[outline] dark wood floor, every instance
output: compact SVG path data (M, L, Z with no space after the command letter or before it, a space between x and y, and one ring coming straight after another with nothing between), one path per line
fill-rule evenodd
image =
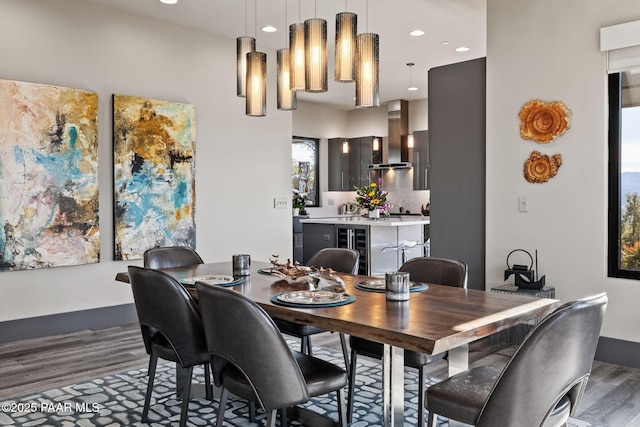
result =
M85 331L0 345L0 402L6 399L78 382L89 379L146 366L148 362L137 323L118 327ZM600 426L621 427L640 427L640 370L595 361L587 389L577 416ZM470 345L470 366L507 363L508 356L492 353L489 340L481 340ZM313 337L313 344L339 349L338 335L328 333ZM429 367L428 375L436 379L444 379L447 374L446 362L440 361Z

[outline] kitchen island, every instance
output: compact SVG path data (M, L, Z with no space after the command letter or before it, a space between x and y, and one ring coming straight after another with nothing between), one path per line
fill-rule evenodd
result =
M300 220L303 226L303 262L306 263L311 256L319 250L326 247L338 247L356 249L360 254L360 263L359 274L384 277L385 272L396 271L402 264L402 250L390 249L403 243L416 246L405 250L406 260L424 255L424 249L421 244L425 241L424 226L430 223L429 217L412 215L383 217L374 220L363 216L347 215L343 216L304 219Z

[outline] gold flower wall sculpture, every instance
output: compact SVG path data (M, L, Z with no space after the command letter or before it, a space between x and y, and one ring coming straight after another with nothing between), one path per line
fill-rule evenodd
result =
M533 151L524 164L524 176L527 181L531 183L542 183L546 182L557 174L559 168L562 164L562 158L561 154L556 154L550 157L547 155L543 155L537 151Z
M539 100L533 100L523 106L519 114L519 118L521 119L520 132L522 138L533 140L537 143L548 143L564 133L570 126L570 112L566 107L564 103L560 101L554 102L547 102Z

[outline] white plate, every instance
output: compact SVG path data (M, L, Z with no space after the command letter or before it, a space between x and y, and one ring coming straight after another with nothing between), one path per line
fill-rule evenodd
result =
M349 296L342 293L327 291L293 291L278 295L278 300L288 303L311 305L317 305L341 302L347 299Z
M209 275L205 276L199 276L184 278L179 281L185 285L195 285L196 282L201 282L205 283L209 285L224 285L229 284L236 281L233 276L221 275Z

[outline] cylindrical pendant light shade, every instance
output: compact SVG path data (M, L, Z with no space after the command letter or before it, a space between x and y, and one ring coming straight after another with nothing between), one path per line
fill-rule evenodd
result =
M246 36L237 38L237 96L244 97L246 96L246 63L247 53L255 51L255 45L256 43L255 38Z
M313 18L305 21L304 25L305 39L305 64L306 68L305 75L305 91L314 93L321 92L326 92L328 89L328 68L327 27L327 21L319 18Z
M351 82L355 81L355 60L356 44L357 22L357 14L349 12L343 12L336 15L335 65L335 81L342 82Z
M277 108L280 110L295 110L297 107L297 97L295 91L290 90L290 57L289 48L277 50Z
M246 115L253 116L266 116L266 110L266 54L262 52L249 52L247 55L247 68L246 87L247 91L246 100Z
M289 40L290 62L290 89L296 91L305 90L305 51L304 28L304 23L294 23L289 26Z
M357 34L356 67L356 107L362 108L379 107L379 38L378 34L372 33Z

